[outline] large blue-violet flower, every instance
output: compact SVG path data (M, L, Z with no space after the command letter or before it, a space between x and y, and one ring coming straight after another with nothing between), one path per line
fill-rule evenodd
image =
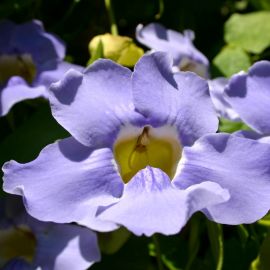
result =
M182 70L183 71L192 71L205 78L209 78L209 62L207 58L199 51L195 47L193 43L195 36L194 32L191 30L185 30L183 34L166 28L160 24L156 23L151 23L145 26L139 24L136 29L136 37L138 41L151 49L155 51L161 51L169 53L173 59L173 70L176 71Z
M228 134L215 134L218 127L218 120L211 101L207 82L192 72L183 72L173 73L171 60L163 51L142 56L136 65L133 72L109 60L98 60L82 73L74 70L68 71L62 80L52 85L50 93L52 112L55 118L72 136L47 146L34 161L22 165L12 160L4 165L4 191L23 196L27 211L36 218L46 221L65 222L75 221L100 231L110 231L122 225L137 235L151 235L157 232L168 235L178 233L194 212L201 211L211 220L221 223L230 224L251 223L263 217L270 208L270 172L269 167L270 145Z
M51 83L59 80L64 73L70 68L82 69L82 68L63 61L65 54L65 45L58 37L44 31L42 22L35 20L23 24L17 25L10 21L2 21L0 24L0 107L0 116L7 114L11 107L15 104L26 99L33 99L39 97L47 97L47 90Z
M31 217L25 211L21 199L12 196L1 200L0 233L0 268L6 270L29 270L40 269L61 270L65 269L80 270L86 269L95 262L100 260L100 255L97 243L96 234L90 230L76 225L41 222Z

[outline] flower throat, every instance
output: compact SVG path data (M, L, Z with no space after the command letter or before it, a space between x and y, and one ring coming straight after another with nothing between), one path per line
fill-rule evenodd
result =
M147 166L157 167L163 171L172 179L175 173L179 159L180 161L182 149L176 131L171 127L154 128L147 126L142 129L133 130L129 133L126 129L119 135L114 147L114 153L122 178L125 183L129 181L139 170L143 169Z

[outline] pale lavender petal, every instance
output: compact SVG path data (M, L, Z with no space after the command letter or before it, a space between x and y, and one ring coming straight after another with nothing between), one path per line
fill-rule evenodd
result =
M155 233L161 233L167 235L178 233L193 213L211 205L214 205L228 200L229 196L228 192L215 183L207 182L195 185L185 190L180 190L172 186L169 177L159 169L148 167L137 173L125 187L123 195L118 202L113 205L108 207L105 211L101 213L99 217L104 220L113 221L126 227L136 235L144 235L149 236Z
M97 147L106 147L111 146L115 140L121 126L127 124L137 123L142 117L134 111L134 106L132 101L131 84L131 71L109 60L98 60L83 73L73 70L68 71L63 79L59 82L52 85L50 93L50 99L53 115L60 124L66 129L79 141L85 145L89 146L93 145Z
M167 29L160 24L156 23L152 23L145 26L139 24L136 29L136 37L138 41L148 47L157 51L161 51L169 53L173 58L174 62L174 66L179 66L182 59L187 58L199 63L202 63L207 68L209 63L206 57L202 53L197 50L193 44L194 34L191 30L187 30L182 34L173 30Z
M269 145L270 141L270 136L265 136L263 135L250 130L242 130L240 131L234 132L233 134L240 137L256 140L263 143L268 143Z
M8 82L6 86L2 89L0 89L0 116L6 115L9 111L13 105L24 100L30 99L34 99L40 97L44 97L45 99L47 95L45 87L41 85L34 87L30 87L21 77L13 76Z
M37 76L33 83L34 86L43 85L47 87L48 89L51 84L60 80L64 77L64 75L69 69L73 69L81 72L85 69L81 66L62 61L51 61L45 63L40 66L40 72Z
M166 54L161 52L157 52L145 56L141 58L135 67L134 73L132 78L133 86L133 97L136 110L142 114L148 119L152 126L161 126L167 124L172 125L177 127L183 145L191 145L197 139L203 135L212 132L216 132L218 125L218 119L209 95L208 83L195 74L190 72L180 72L176 74L172 74L170 60Z
M205 212L209 218L217 222L227 224L231 224L252 223L263 217L267 213L270 208L270 168L269 164L270 156L270 145L258 142L254 140L242 138L238 136L220 133L218 134L207 135L198 140L193 146L184 148L182 157L178 171L178 176L174 179L174 184L183 189L204 181L210 181L218 183L220 186L228 190L231 196L229 201L215 206L209 206Z
M256 131L265 135L270 135L270 105L270 61L261 61L254 64L249 70L247 74L241 73L233 76L230 81L228 86L225 92L227 95L227 99L232 106L234 110L238 113L242 120L245 122Z
M100 260L100 252L99 252L96 234L88 229L74 225L62 224L50 224L47 228L47 232L41 232L35 235L37 240L37 244L36 255L33 264L40 267L42 269L61 270L65 269L80 270L86 269L96 262Z
M24 164L20 164L14 161L7 162L3 167L4 175L4 190L9 193L23 196L25 206L29 214L42 221L52 221L60 223L78 222L87 220L87 225L91 227L91 219L96 229L95 216L93 212L98 206L111 204L116 198L122 195L123 183L119 175L113 159L113 155L110 149L106 148L96 150L83 146L72 138L68 138L50 145L43 149L37 159L31 162ZM101 225L99 231L114 229L115 225L111 227L106 223L104 229Z
M224 92L225 88L228 83L229 79L221 77L213 80L208 80L210 94L212 101L215 107L217 113L219 117L221 117L234 121L240 121L239 115L237 114L229 103L226 99L226 96Z

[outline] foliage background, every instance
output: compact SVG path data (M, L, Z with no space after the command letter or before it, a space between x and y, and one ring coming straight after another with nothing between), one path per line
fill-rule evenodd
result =
M179 235L167 237L158 236L160 250L153 244L155 240L142 237L128 236L127 232L121 231L114 234L100 235L100 241L103 252L102 262L94 265L91 269L96 270L106 269L129 270L148 270L157 269L156 256L158 252L161 257L165 269L175 270L186 269L205 270L218 269L217 264L220 259L222 248L224 248L224 270L245 270L250 268L264 270L270 270L269 254L270 250L270 240L267 236L270 221L266 219L256 224L236 226L223 226L223 242L221 232L222 228L213 224L200 214L196 214ZM140 23L145 24L156 21L167 27L181 32L186 29L193 29L196 35L195 46L206 55L212 63L211 70L212 77L223 75L228 76L242 68L247 69L251 63L260 59L266 59L270 60L269 39L261 26L245 28L246 22L241 19L231 26L233 30L238 29L243 21L245 34L249 36L255 33L257 37L266 40L266 49L255 53L244 48L245 40L236 46L228 43L228 37L224 41L224 24L235 13L244 14L257 11L270 11L270 0L243 0L239 1L229 0L138 0L134 1L120 0L112 0L113 6L120 35L134 37L136 26ZM33 19L38 19L43 22L46 30L57 34L67 43L67 60L76 64L85 65L89 59L88 44L93 37L110 31L110 24L103 0L0 0L0 19L10 19L16 22L20 23ZM37 155L44 146L68 135L52 118L47 102L43 100L34 100L17 104L7 116L0 119L0 166L6 161L12 159L22 162L30 161ZM220 130L230 132L244 127L241 123L235 124L221 120ZM270 20L267 12L263 24L270 28ZM259 254L259 260L251 265ZM1 197L5 194L0 191Z

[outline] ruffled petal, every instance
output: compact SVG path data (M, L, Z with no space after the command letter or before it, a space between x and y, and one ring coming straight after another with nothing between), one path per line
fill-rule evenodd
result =
M2 89L0 89L0 116L3 116L7 114L13 105L24 100L30 99L34 99L39 97L43 97L45 98L47 97L46 88L42 85L34 87L30 87L21 77L13 76L8 82L6 86Z
M64 75L69 69L73 69L81 72L85 69L81 66L62 61L50 61L52 62L47 62L40 67L40 72L33 83L34 86L45 85L48 89L51 84L60 80L64 77Z
M270 155L270 145L232 135L219 133L205 136L199 140L191 147L184 148L182 158L174 181L174 184L180 188L185 189L190 186L206 181L216 182L222 187L228 190L231 197L227 202L214 206L208 207L205 212L209 218L217 222L227 224L231 224L252 223L263 217L267 213L270 208L270 169L269 165Z
M186 30L183 34L166 28L160 24L156 23L152 23L145 26L141 25L141 24L137 26L136 31L136 37L138 41L148 47L157 51L161 51L169 53L173 58L175 66L179 66L181 61L185 58L187 58L205 65L207 69L209 63L206 57L202 53L197 50L193 44L194 34L191 30Z
M116 198L122 195L123 183L118 173L116 165L114 162L112 153L110 149L106 148L96 150L83 146L72 138L68 138L50 145L43 149L37 159L31 162L24 164L20 164L14 161L7 162L3 167L4 175L4 190L9 193L23 196L25 206L29 214L42 221L51 221L61 223L78 222L87 220L87 225L91 228L92 220L96 230L97 229L94 212L101 205L111 204ZM115 225L108 229L108 224L103 228L101 223L99 230L101 231L115 229Z
M99 217L104 220L113 221L126 227L136 235L144 235L149 236L155 233L161 233L167 235L178 233L193 213L211 205L214 205L228 200L229 196L228 192L215 183L207 182L187 188L186 190L179 190L172 185L168 176L158 168L147 167L137 173L125 187L123 195L119 201L112 206L109 206L105 211L101 213Z
M57 121L77 139L78 141L87 146L106 147L111 146L115 140L121 126L127 124L137 123L142 116L135 112L131 94L131 71L109 60L98 60L86 70L84 74L74 70L68 71L63 79L59 82L52 85L50 95L50 100L52 108L52 112Z
M226 97L224 93L225 88L228 83L229 79L221 77L216 79L208 81L210 94L213 103L215 107L217 113L219 117L221 117L234 121L240 121L239 115L237 114L226 99Z
M14 30L11 42L11 47L19 52L28 53L32 56L36 64L41 64L45 62L50 60L57 59L62 60L65 55L65 46L62 40L52 34L45 32L43 26L42 21L34 20L23 24L17 25Z
M74 225L62 224L49 224L47 228L46 232L41 232L35 235L37 241L36 254L33 264L42 269L62 270L65 269L84 270L91 266L95 262L100 261L100 252L99 252L96 234L88 229Z
M183 145L190 145L198 138L207 133L216 132L218 125L218 119L209 95L208 83L195 74L190 72L180 72L176 74L172 74L170 60L166 53L159 52L143 56L137 64L132 78L133 88L133 97L136 110L142 114L148 119L150 124L155 127L167 124L176 126Z
M249 70L247 74L241 73L233 76L230 81L228 86L225 92L227 95L227 99L233 108L240 116L242 120L255 130L265 135L270 135L270 105L270 61L261 61L254 64Z

